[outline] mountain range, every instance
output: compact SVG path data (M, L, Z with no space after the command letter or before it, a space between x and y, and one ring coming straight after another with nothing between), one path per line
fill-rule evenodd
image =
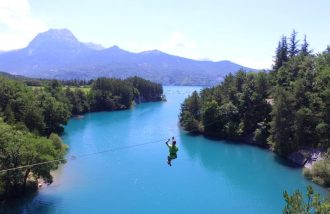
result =
M4 52L0 52L0 70L17 75L22 75L30 77L64 79L92 79L103 76L108 77L125 78L131 76L137 76L168 85L213 85L220 82L227 73L233 73L241 69L249 71L255 71L255 69L245 67L229 61L218 61L218 62L194 60L172 55L156 50L146 51L138 53L134 53L121 49L117 45L106 49L100 45L92 43L82 43L68 29L51 29L45 32L39 34L25 48Z

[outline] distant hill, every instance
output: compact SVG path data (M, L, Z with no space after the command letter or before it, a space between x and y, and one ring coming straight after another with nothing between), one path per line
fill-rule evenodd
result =
M168 54L156 50L134 53L123 50L116 46L105 48L99 45L92 43L81 43L68 29L52 29L37 35L26 48L0 53L0 70L8 72L13 74L41 78L72 79L93 79L101 76L108 77L125 78L131 76L137 76L164 84L169 85L213 85L221 81L226 74L235 72L241 68L247 70L255 71L255 69L248 68L229 61L221 61L217 62L205 61L198 61Z

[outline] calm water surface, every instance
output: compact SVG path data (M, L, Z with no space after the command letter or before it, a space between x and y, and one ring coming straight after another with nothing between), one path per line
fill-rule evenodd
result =
M240 213L280 213L284 204L282 196L283 189L291 192L296 189L305 190L306 185L312 184L303 177L301 170L288 167L283 161L270 152L255 147L228 141L215 141L199 136L191 136L180 130L177 123L180 105L186 96L198 87L165 87L168 101L163 103L150 103L138 105L133 109L127 111L94 113L88 114L82 119L71 119L65 129L64 142L69 145L68 163L56 172L55 182L51 185L43 188L35 195L18 202L13 202L5 210L10 213L62 213L66 214L87 213ZM178 159L174 160L171 168L166 163L168 149L163 141L158 141L176 135L179 148ZM149 142L155 143L120 150L108 151L113 148L121 148ZM325 190L317 186L313 185L320 193L325 194ZM99 153L95 155L79 157L91 153Z

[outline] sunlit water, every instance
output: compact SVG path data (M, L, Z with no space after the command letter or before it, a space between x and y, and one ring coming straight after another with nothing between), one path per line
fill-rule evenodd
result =
M82 119L71 119L65 129L64 142L69 145L68 163L56 172L55 182L51 185L43 188L35 195L20 201L12 202L5 208L8 213L119 213L268 213L281 213L284 203L282 195L284 190L292 191L296 189L303 191L308 184L313 184L304 178L300 169L291 168L269 151L255 147L235 142L210 140L201 136L191 136L178 128L178 116L181 104L185 97L195 89L200 88L188 87L165 87L167 102L141 104L130 110L124 111L94 113L88 114ZM166 163L168 149L162 140L176 135L179 149L178 157L170 168ZM317 186L313 185L321 194L325 194L325 190ZM128 147L145 143L151 143L129 148ZM81 155L96 153L87 157ZM115 150L119 148L127 149Z

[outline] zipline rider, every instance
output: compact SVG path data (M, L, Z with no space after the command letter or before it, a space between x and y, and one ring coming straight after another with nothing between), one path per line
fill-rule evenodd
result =
M172 166L171 162L172 160L177 158L178 147L176 145L176 141L174 137L172 137L172 144L170 145L169 143L170 139L168 139L167 143L166 141L166 145L167 145L169 149L169 153L167 163L170 166Z

